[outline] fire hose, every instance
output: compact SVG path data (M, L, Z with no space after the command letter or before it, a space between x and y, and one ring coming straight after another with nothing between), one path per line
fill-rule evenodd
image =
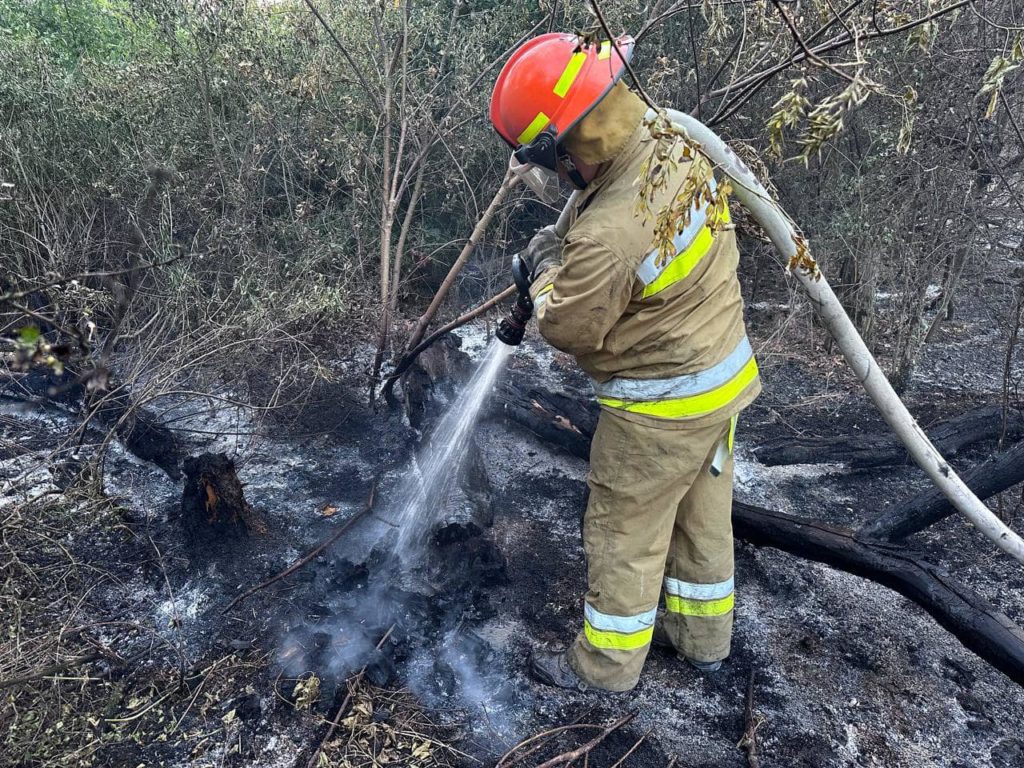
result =
M676 110L665 110L665 114L731 181L735 197L750 213L788 264L788 270L800 283L820 318L881 415L918 465L958 511L1004 552L1024 564L1024 540L1006 525L972 492L935 447L895 391L863 340L810 253L807 243L788 216L731 148L709 128L691 116ZM528 292L528 283L521 263L515 258L513 271L520 294L510 316L503 321L498 334L507 343L518 344L533 308ZM561 237L565 236L578 193L573 192L556 222L555 231ZM657 113L652 110L647 113L647 120L656 119Z

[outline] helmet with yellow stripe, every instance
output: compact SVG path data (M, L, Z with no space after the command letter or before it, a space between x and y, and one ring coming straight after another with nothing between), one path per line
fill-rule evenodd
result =
M498 77L491 96L490 119L499 134L515 151L516 160L556 171L561 160L572 177L574 170L560 144L568 132L599 103L621 77L632 55L634 42L630 36L622 36L613 41L591 42L572 34L548 33L529 40L517 49L506 63Z

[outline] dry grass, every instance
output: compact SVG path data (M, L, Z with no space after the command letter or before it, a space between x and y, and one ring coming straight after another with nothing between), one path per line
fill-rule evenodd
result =
M383 766L410 768L445 768L459 764L464 755L451 742L453 735L451 728L441 726L431 719L408 689L388 690L361 683L352 690L352 704L348 714L342 720L337 734L326 744L319 757L320 766L344 766L348 768L379 768Z

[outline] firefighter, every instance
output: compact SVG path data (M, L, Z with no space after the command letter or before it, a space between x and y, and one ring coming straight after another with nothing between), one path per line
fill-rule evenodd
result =
M623 691L635 687L652 641L668 645L702 672L715 672L730 652L734 602L731 510L734 436L737 414L760 394L759 372L744 327L735 233L711 163L688 142L661 139L670 158L650 161L658 144L645 117L648 106L621 81L634 47L631 37L593 43L571 34L550 33L530 40L514 52L497 79L491 102L490 120L520 161L564 178L581 191L566 236L560 241L551 226L538 231L522 256L529 269L540 334L553 346L573 355L592 381L601 410L592 445L583 538L589 582L579 633L567 651L533 650L530 669L542 682L566 688ZM679 217L666 237L654 234L659 212L674 204ZM657 612L662 589L666 610ZM643 183L661 174L661 184Z

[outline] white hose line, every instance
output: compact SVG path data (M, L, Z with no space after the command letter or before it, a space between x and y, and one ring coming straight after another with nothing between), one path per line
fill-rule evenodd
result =
M557 220L554 227L555 234L560 238L564 238L569 228L569 221L578 199L581 194L581 190L574 190L570 195Z
M953 505L985 535L1007 554L1024 564L1024 540L998 519L952 469L908 411L880 368L809 252L806 242L791 221L738 156L710 129L687 114L674 110L666 110L667 116L698 144L706 155L727 174L733 184L735 196L750 212L789 264L789 271L796 276L853 370L883 417L917 463ZM656 113L650 111L648 119Z

